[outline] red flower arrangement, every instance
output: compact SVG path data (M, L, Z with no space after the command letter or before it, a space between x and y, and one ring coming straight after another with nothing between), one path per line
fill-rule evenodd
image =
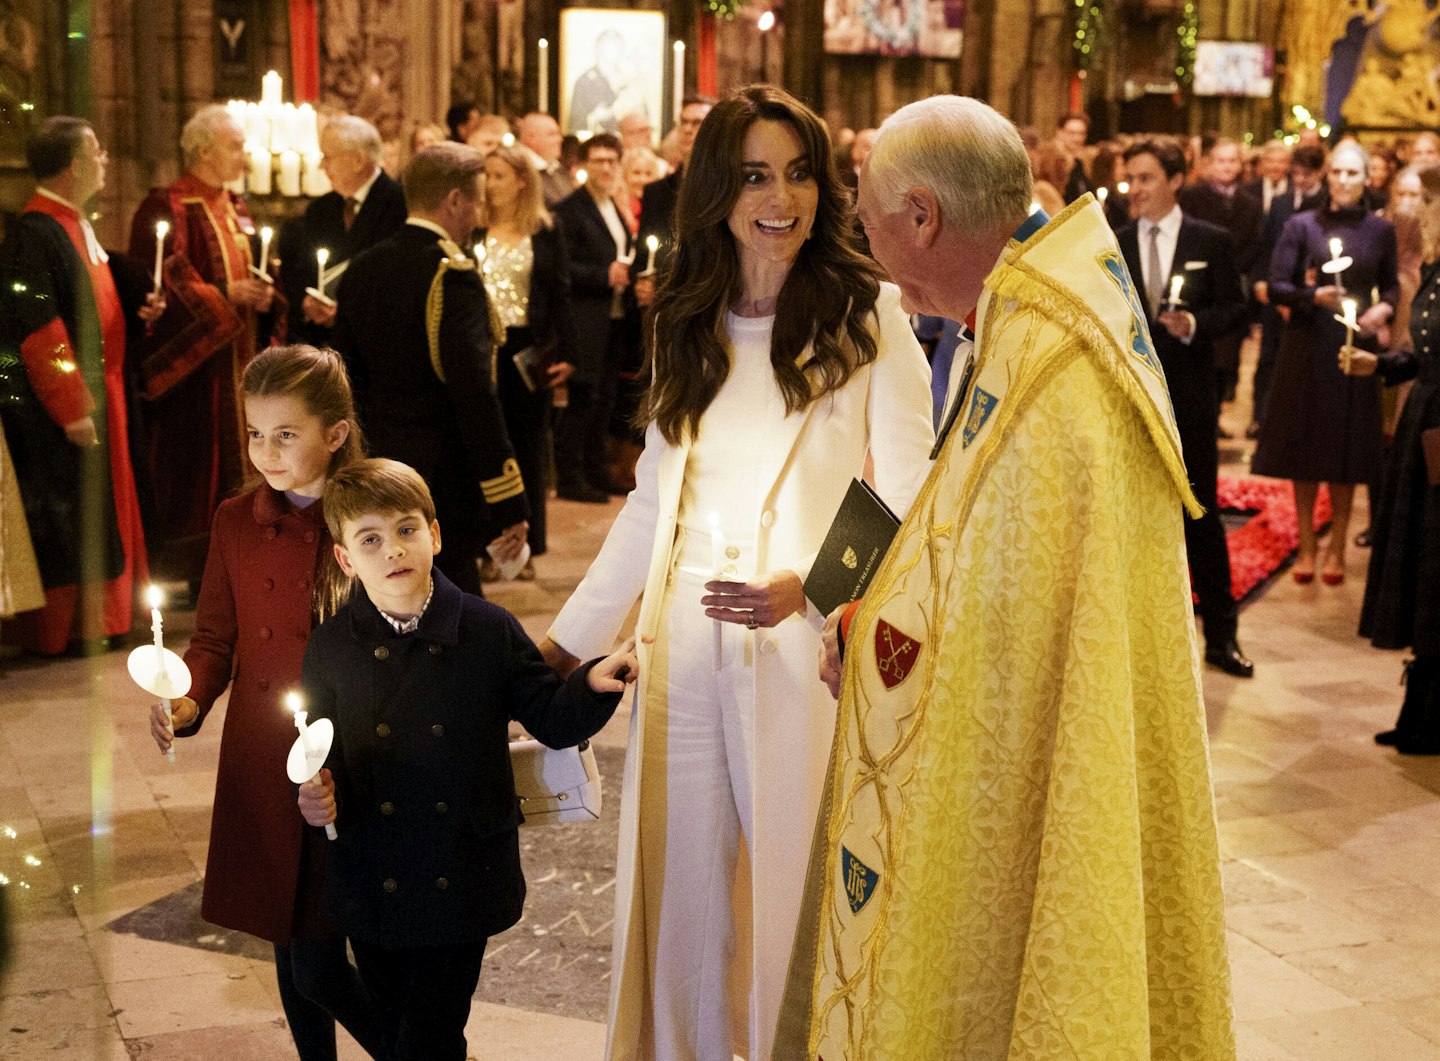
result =
M1252 514L1243 524L1227 531L1227 543L1230 557L1233 597L1242 602L1292 560L1298 548L1298 527L1292 487L1288 481L1252 476L1237 477L1221 476L1218 481L1218 508L1225 513ZM1322 485L1316 502L1315 525L1318 534L1328 525L1331 517L1331 506L1327 488Z

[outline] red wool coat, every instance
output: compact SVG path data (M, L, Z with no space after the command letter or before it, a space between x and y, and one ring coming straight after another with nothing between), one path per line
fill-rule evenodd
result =
M222 503L215 516L197 609L195 634L184 657L194 679L191 693L201 712L194 726L176 732L181 738L198 732L219 694L231 687L220 751L208 858L201 912L206 921L282 944L293 938L322 938L330 933L319 915L326 841L318 830L306 830L296 805L296 786L287 779L285 758L298 734L283 694L299 686L302 661L313 624L312 594L315 580L331 544L319 502L293 513L282 494L262 484L258 489Z

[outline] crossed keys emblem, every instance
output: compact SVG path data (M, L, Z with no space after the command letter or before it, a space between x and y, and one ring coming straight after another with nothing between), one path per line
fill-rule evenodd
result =
M917 661L922 643L899 630L884 620L879 620L876 627L875 642L876 665L882 681L887 689L893 689L908 677Z

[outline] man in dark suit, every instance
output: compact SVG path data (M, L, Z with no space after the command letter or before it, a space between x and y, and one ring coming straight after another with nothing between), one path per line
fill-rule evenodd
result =
M1187 217L1207 222L1225 229L1231 236L1238 269L1242 277L1250 274L1258 249L1258 243L1263 216L1259 201L1240 189L1239 178L1244 165L1239 142L1221 136L1211 143L1205 155L1205 179L1184 188L1179 195L1179 204ZM1233 398L1238 375L1240 346L1244 338L1244 330L1238 330L1215 343L1216 386L1222 401ZM1218 419L1211 429L1225 437L1218 429Z
M330 118L320 138L324 169L333 189L310 204L299 222L287 225L278 248L282 263L282 286L289 305L288 335L291 340L329 347L336 309L305 292L317 282L316 249L329 249L327 272L338 274L326 291L332 298L339 278L338 267L396 232L406 220L405 198L399 184L380 169L382 141L375 127L360 117L345 115Z
M1066 204L1072 203L1088 192L1094 190L1089 178L1084 160L1090 122L1087 114L1077 111L1066 114L1057 127L1055 139L1075 158L1062 193Z
M1231 675L1249 678L1254 666L1242 653L1236 639L1237 609L1231 591L1231 573L1225 533L1217 511L1218 452L1214 434L1218 405L1214 385L1213 344L1244 325L1246 305L1232 242L1225 230L1184 215L1175 198L1185 180L1185 155L1173 140L1153 139L1136 142L1124 154L1131 207L1138 219L1116 235L1137 289L1144 293L1147 322L1168 383L1186 465L1195 494L1206 512L1197 520L1185 522L1185 538L1206 641L1205 660ZM1169 294L1175 277L1182 277L1179 307L1169 303Z
M1283 197L1289 189L1288 176L1291 158L1291 148L1280 140L1271 140L1264 145L1259 155L1256 179L1241 183L1240 190L1261 203L1262 213L1268 213L1275 200Z
M475 264L461 249L473 232L483 158L469 146L448 142L428 147L415 156L405 175L410 216L394 235L356 257L340 281L334 340L350 371L359 418L372 454L402 461L419 471L430 487L445 536L437 566L465 591L481 595L477 558L481 546L492 537L501 562L519 554L528 530L529 504L492 384L493 339L490 310Z
M1251 270L1253 298L1261 307L1260 321L1262 328L1260 352L1253 383L1252 419L1245 434L1250 438L1258 437L1284 323L1279 311L1269 300L1268 276L1271 257L1286 224L1295 214L1315 208L1320 202L1326 162L1324 149L1313 146L1299 146L1293 152L1285 192L1274 198L1263 222L1256 257Z
M599 503L607 501L613 484L605 464L606 438L626 345L638 335L636 306L630 275L635 241L621 215L615 197L621 190L619 175L620 140L612 134L601 132L582 144L582 164L588 174L586 183L555 207L555 216L562 229L569 256L571 307L578 342L569 359L576 367L568 382L569 402L556 419L555 452L557 495L566 500Z
M639 243L643 246L649 236L654 235L659 242L653 265L662 273L667 265L673 241L672 224L681 180L699 129L715 102L710 96L691 95L684 98L678 124L679 134L677 140L680 157L675 169L665 177L646 186L641 202ZM636 290L642 305L648 305L654 284L646 283Z

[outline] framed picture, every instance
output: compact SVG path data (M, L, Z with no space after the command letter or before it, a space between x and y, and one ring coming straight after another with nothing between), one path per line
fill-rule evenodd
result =
M823 43L825 52L832 54L869 54L959 59L963 40L964 0L825 0L823 7L824 29Z
M623 9L569 8L560 12L559 85L559 121L564 134L618 133L618 119L630 113L645 114L657 128L662 124L667 51L665 15L658 11Z

